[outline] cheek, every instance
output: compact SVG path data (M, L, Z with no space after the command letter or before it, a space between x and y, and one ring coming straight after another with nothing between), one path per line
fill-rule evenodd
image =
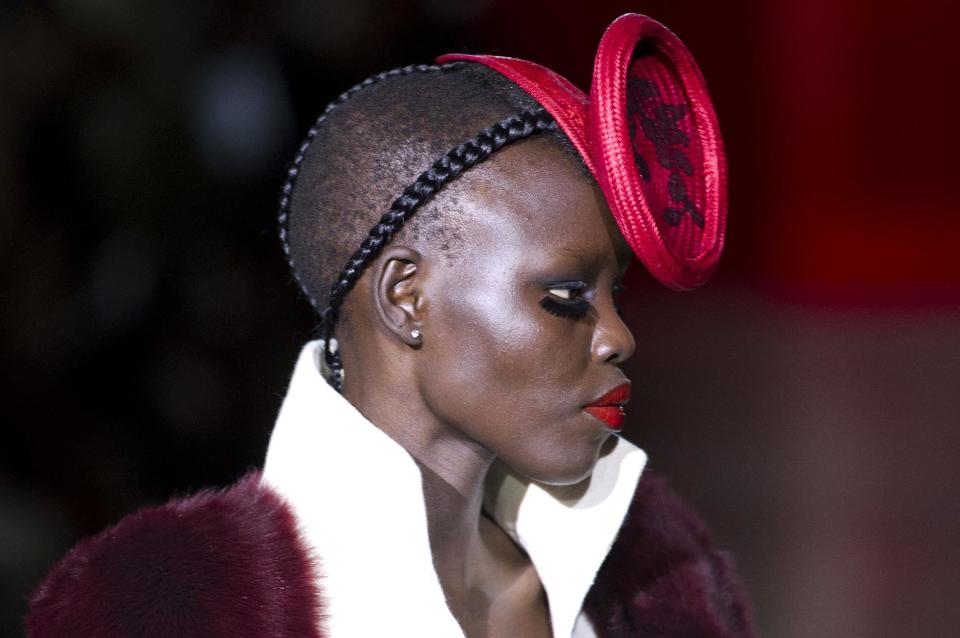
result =
M588 348L588 336L576 322L550 316L534 301L512 294L491 293L489 289L472 291L431 310L429 316L430 334L425 334L418 374L421 392L436 415L504 458L514 456L517 460L556 455L560 462L569 443L570 423L579 413L577 398L581 396ZM545 445L546 441L554 439L556 445Z
M438 349L439 358L432 357L449 378L462 388L473 388L490 400L497 396L515 402L537 398L550 399L552 393L562 392L575 377L574 335L572 325L564 325L546 313L537 305L512 294L492 295L479 294L455 300L437 313L441 331L438 336L443 342Z

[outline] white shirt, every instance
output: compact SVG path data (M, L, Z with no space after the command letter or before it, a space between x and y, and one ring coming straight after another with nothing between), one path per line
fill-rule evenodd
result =
M330 638L367 638L392 635L463 638L463 632L448 607L433 564L419 467L408 453L327 384L319 369L319 349L316 340L303 347L269 444L262 480L287 500L296 517L301 538L319 566L317 578L323 601L323 617L317 620ZM484 499L486 511L528 554L539 575L547 597L554 635L581 638L595 635L581 609L585 597L622 524L647 457L642 450L620 438L611 451L599 460L586 486L555 487L530 482L497 463L488 477Z

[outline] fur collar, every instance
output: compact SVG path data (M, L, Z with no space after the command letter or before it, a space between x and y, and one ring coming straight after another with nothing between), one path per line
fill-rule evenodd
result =
M28 638L92 637L107 638L213 637L248 638L327 638L317 621L324 616L323 593L317 588L317 574L322 575L322 561L311 561L296 531L293 514L283 501L254 474L225 491L208 491L130 515L114 527L78 544L51 572L32 597L26 626ZM585 609L598 638L755 638L746 594L738 584L729 556L713 548L706 530L693 513L668 490L661 479L647 474L640 483L627 519L586 600ZM383 600L371 597L367 602L369 614L383 613Z
M757 638L748 596L740 583L729 554L715 547L709 532L697 515L670 490L663 479L648 471L639 485L625 523L585 602L585 611L592 620L599 638L649 637L656 638Z
M207 491L132 514L110 529L79 543L58 563L32 597L26 624L27 638L104 638L229 637L324 638L317 628L323 612L321 598L315 586L315 569L299 542L292 512L276 494L262 487L258 474L252 474L225 491Z

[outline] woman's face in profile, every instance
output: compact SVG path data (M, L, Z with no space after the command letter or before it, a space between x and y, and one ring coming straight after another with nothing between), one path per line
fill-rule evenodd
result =
M417 382L428 408L439 418L488 448L516 471L532 479L550 483L573 483L586 477L594 466L602 443L611 435L611 424L583 409L627 380L618 366L633 354L634 340L615 308L614 294L632 254L619 232L600 192L551 137L539 136L502 149L484 165L461 176L458 188L470 195L462 205L465 221L454 256L432 260L423 282L428 304L423 324L424 342L416 358Z

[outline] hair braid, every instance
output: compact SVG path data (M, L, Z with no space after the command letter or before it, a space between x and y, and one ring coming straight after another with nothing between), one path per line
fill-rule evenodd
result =
M316 300L301 279L295 266L288 238L288 225L292 195L301 167L308 150L320 127L332 111L360 91L386 79L417 73L440 72L449 70L463 66L462 61L438 65L417 64L392 69L367 78L342 93L327 106L307 133L288 168L279 200L278 217L279 237L290 269L298 285L316 312L321 311Z
M358 249L350 256L337 280L331 287L328 306L321 314L321 332L323 336L325 361L331 372L330 384L338 391L342 390L343 370L340 354L333 339L333 334L344 299L360 277L365 267L379 255L390 240L414 214L418 208L430 200L444 185L457 177L464 171L487 159L495 151L510 143L527 137L539 131L555 128L555 122L543 107L537 106L522 111L480 132L477 136L460 144L438 160L405 189L371 230Z

